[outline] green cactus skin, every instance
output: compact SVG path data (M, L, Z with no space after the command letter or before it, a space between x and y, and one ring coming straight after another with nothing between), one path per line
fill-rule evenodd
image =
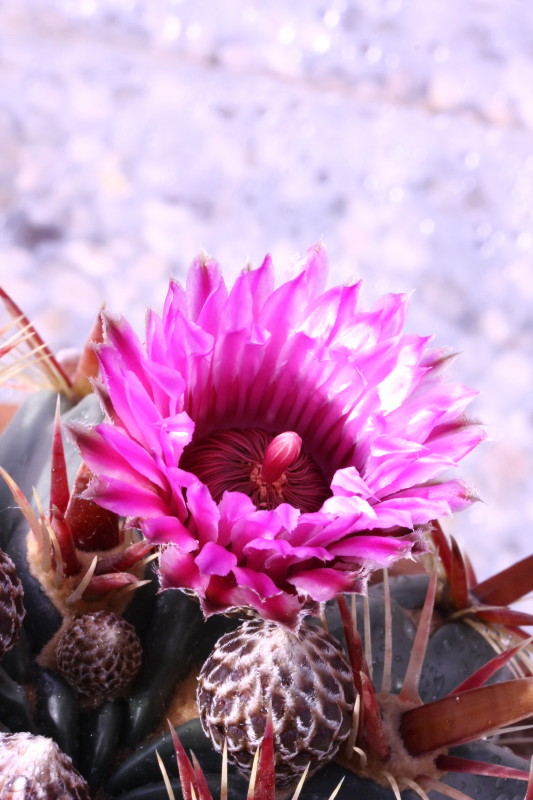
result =
M105 703L90 712L82 708L75 693L57 673L40 667L35 658L61 626L62 617L30 571L26 551L27 523L4 482L0 479L0 540L14 561L23 585L26 616L20 640L0 663L0 724L8 731L29 731L53 738L68 755L86 778L95 796L106 797L102 789L118 751L133 748L160 725L169 701L178 683L205 658L220 635L235 626L235 621L218 617L206 623L197 604L178 590L159 594L153 565L148 566L145 577L153 580L134 594L123 615L135 627L143 646L143 663L128 697ZM51 391L30 396L21 407L0 439L0 464L16 481L27 497L31 498L34 485L45 509L50 497L50 450L57 395ZM62 399L65 410L62 420L95 424L102 416L95 395L88 395L75 407ZM80 463L77 449L67 440L65 452L71 486Z

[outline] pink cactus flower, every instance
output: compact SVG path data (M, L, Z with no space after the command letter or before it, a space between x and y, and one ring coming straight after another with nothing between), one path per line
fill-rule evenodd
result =
M310 248L295 277L275 288L270 257L257 269L245 269L228 289L216 262L206 256L192 263L185 288L171 281L161 317L149 311L145 346L124 319L106 318L106 342L98 348L103 384L100 390L108 419L90 430L78 426L74 432L84 458L96 476L86 495L104 507L130 518L150 541L161 544L160 575L162 586L192 590L199 597L205 616L244 606L294 629L303 615L338 593L363 590L369 572L411 554L419 546L421 525L468 505L473 497L461 481L437 478L479 443L484 433L464 417L464 409L476 393L460 385L443 381L442 367L447 358L442 351L428 349L429 338L401 333L408 303L406 295L386 295L370 311L359 308L359 284L325 289L327 262L323 246Z

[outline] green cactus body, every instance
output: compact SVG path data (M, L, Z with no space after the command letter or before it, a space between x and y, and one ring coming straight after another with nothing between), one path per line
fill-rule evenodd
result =
M439 625L429 639L426 657L420 679L421 692L427 702L443 697L464 679L466 668L469 675L491 660L495 654L493 648L479 632L463 622ZM164 799L168 796L163 782L156 788L160 773L156 758L156 750L163 760L168 772L176 798L182 797L171 736L167 733L142 746L116 769L107 784L113 795L128 800ZM305 782L300 797L306 800L327 800L342 779L342 786L338 797L378 800L414 800L421 796L413 789L403 789L397 796L383 775L374 781L355 765L348 769L342 758L326 767ZM390 694L396 697L401 690L416 632L413 614L419 604L413 598L422 598L428 579L413 576L391 580L391 594L416 607L407 609L394 599L390 600L393 652ZM523 800L526 789L525 780L448 772L440 770L439 779L445 789L462 793L450 796L489 800ZM218 797L222 759L214 750L197 719L177 727L177 732L186 751L194 752L202 766L213 797ZM381 586L377 585L369 589L369 627L372 646L372 671L375 686L380 686L383 678L383 657L385 645L385 602ZM449 749L452 756L503 765L527 772L529 763L506 747L484 740L462 744ZM249 784L236 770L230 768L230 798L246 800ZM325 615L329 632L343 642L343 627L335 603L329 603ZM491 682L513 680L516 674L516 664L503 667L491 678ZM365 645L364 599L357 598L358 626ZM437 800L445 794L425 788L430 800Z
M87 781L94 799L163 800L169 796L156 759L157 750L168 772L177 798L182 797L171 736L160 732L177 686L209 654L219 636L235 626L235 621L220 616L205 623L197 604L177 589L158 593L152 565L146 566L144 576L149 582L117 605L115 596L99 598L93 608L105 608L108 603L132 625L141 641L142 663L135 679L124 694L88 708L43 653L78 607L58 602L49 589L53 579L40 576L34 562L28 562L28 525L5 486L0 487L0 541L15 563L24 588L26 615L21 639L4 658L0 668L0 722L8 732L26 731L55 739ZM367 627L372 643L372 678L378 692L383 680L386 628L393 639L389 695L396 696L401 692L428 581L426 577L405 577L391 582L391 604L378 584L369 590ZM47 392L29 398L0 440L0 463L29 498L35 485L44 507L50 504L50 448L53 435L55 398ZM442 698L494 656L494 648L480 632L463 618L448 621L441 616L429 639L419 685L421 699L426 704ZM399 796L382 775L373 779L353 761L348 767L345 758L326 766L304 784L301 800L326 800L343 777L340 797L373 800L412 800L423 795L401 785L401 775L395 776L400 786ZM491 800L523 800L526 783L515 778L482 776L437 770L437 779L455 793L447 796ZM215 752L196 719L177 726L177 731L186 749L194 751L203 768L210 788L215 797L220 783L221 757ZM451 755L527 770L527 762L507 749L486 741L476 741L451 748ZM63 420L95 423L101 414L93 394L76 404L64 400ZM490 683L526 679L531 673L515 658L490 677ZM325 614L329 633L344 642L343 626L335 603L329 605ZM230 797L239 800L247 796L247 782L233 770L230 775ZM80 462L76 449L67 442L66 455L70 484L74 482ZM365 600L357 599L357 624L365 647L364 607ZM443 795L437 789L425 788L427 797L436 800ZM80 575L68 585L71 592ZM389 603L390 619L384 613ZM93 607L82 602L79 608Z
M120 752L130 752L158 728L179 683L201 663L218 637L235 624L221 617L206 623L197 604L178 590L157 594L157 584L151 563L144 569L146 585L118 600L115 592L94 601L81 600L70 606L66 598L83 574L65 580L66 587L59 583L52 570L47 574L41 571L27 521L15 503L7 485L2 481L0 487L0 543L13 560L24 589L25 620L19 641L5 656L0 666L0 721L7 731L27 731L54 739L86 779L95 797L111 796L104 789L112 765ZM92 709L58 672L53 653L55 641L69 619L82 612L109 606L134 628L140 639L142 650L142 662L137 675L124 696L98 703ZM34 485L44 509L50 502L50 455L57 395L50 391L31 396L22 406L0 439L1 465L29 499ZM89 395L76 405L67 402L62 421L97 422L101 415L95 396ZM71 486L81 462L76 448L67 441L64 454ZM108 553L79 553L88 564L93 557Z

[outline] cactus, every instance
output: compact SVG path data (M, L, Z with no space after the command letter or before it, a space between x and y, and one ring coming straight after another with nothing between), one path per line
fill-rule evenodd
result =
M498 742L498 730L532 714L532 660L528 642L498 628L499 640L508 639L506 649L494 650L494 636L487 638L465 620L450 623L433 604L438 591L443 591L443 582L435 571L429 581L418 576L401 576L371 586L367 598L356 600L356 626L346 603L328 603L324 619L330 633L344 643L354 665L354 681L364 702L358 703L351 736L336 760L304 782L300 798L329 798L342 780L338 798L363 797L369 800L384 800L451 797L460 800L517 798L530 800L533 791L528 762ZM190 797L186 784L193 779L183 764L185 750L196 755L195 776L202 769L209 795L202 781L194 784L196 797L206 800L217 797L223 784L230 783L230 797L240 800L249 796L248 782L238 772L238 765L229 766L229 778L223 778L229 753L217 754L197 720L176 728L179 744L172 734L164 734L122 763L112 779L112 787L126 800L143 796L134 786L139 774L153 787L154 797L166 798L165 784L161 781L157 795L158 754L176 797ZM275 797L272 789L250 796L263 799ZM265 710L265 740L273 737ZM422 607L412 599L422 595L427 590ZM399 708L404 709L403 722L396 721ZM400 605L407 596L411 609ZM272 787L274 783L274 762L272 758ZM177 746L177 765L172 754ZM495 741L484 740L490 732Z
M197 604L177 590L158 595L151 556L153 545L142 540L137 531L126 527L117 515L79 497L89 476L73 443L64 440L62 430L67 422L86 423L101 419L100 407L86 380L69 378L16 306L13 312L22 332L19 336L9 327L3 355L29 347L34 359L29 363L44 383L28 394L0 439L0 548L0 561L5 567L2 583L2 643L11 646L0 664L0 725L10 733L27 732L54 740L86 780L93 797L102 792L118 752L129 752L157 728L181 683L199 666L220 634L234 627L234 622L219 618L205 623ZM85 379L94 375L90 345L81 356ZM87 629L96 637L93 647L88 647ZM25 368L28 360L24 351L16 355ZM7 371L10 378L17 372L11 363ZM25 614L22 630L22 589ZM26 376L18 373L17 384ZM44 351L44 361L36 364ZM98 325L92 335L98 338Z
M0 548L0 564L7 564L2 607L8 632L0 669L0 723L6 735L0 743L0 781L4 747L12 765L14 733L42 748L60 747L60 759L95 800L162 800L170 796L208 800L215 796L260 800L295 796L305 800L364 797L373 800L429 798L533 800L533 784L527 760L503 745L510 728L533 714L533 658L531 643L521 626L533 624L532 618L510 606L533 588L532 556L488 581L477 582L470 562L434 521L430 530L383 540L398 554L411 553L420 560L420 575L390 577L377 571L365 596L343 595L347 572L342 573L334 599L301 604L297 626L282 615L295 606L275 606L256 599L254 610L217 607L210 593L160 590L155 558L162 550L156 537L145 538L146 520L136 519L89 498L93 467L100 456L87 430L116 415L105 388L93 383L99 372L92 345L87 345L71 371L60 364L10 298L1 295L14 320L0 334L5 379L19 381L27 373L45 383L28 395L0 439ZM278 436L269 435L252 474L259 501L270 515L280 500L265 500L273 492L288 492L285 475L294 470L299 494L312 470L298 435L288 430ZM186 452L180 467L201 470L212 480L204 452L213 445L206 435ZM222 454L236 443L233 430L213 436ZM221 709L231 702L244 704L227 730ZM313 649L310 667L298 648L306 641L329 643ZM308 509L311 514L330 496L324 483ZM280 595L292 604L295 596L284 576ZM201 721L196 704L196 677L205 658L199 691ZM309 742L322 739L310 769ZM89 337L98 344L103 338L100 321ZM339 719L339 735L333 747L332 719ZM376 548L376 537L363 537L368 548ZM79 441L85 461L65 431ZM117 341L125 331L115 326L111 334ZM298 663L299 674L293 682L289 669ZM341 675L341 691L332 679L333 671ZM47 782L45 771L29 778ZM531 739L521 750L531 756ZM333 705L341 695L342 713ZM171 732L161 732L168 717ZM245 741L246 727L255 729ZM308 669L313 680L301 677Z

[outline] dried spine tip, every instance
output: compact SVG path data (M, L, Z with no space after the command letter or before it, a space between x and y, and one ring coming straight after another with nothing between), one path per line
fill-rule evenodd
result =
M124 692L136 675L141 663L142 651L139 639L133 627L121 617L107 610L82 615L74 619L58 641L56 648L57 667L60 673L86 701L87 705L94 707L108 699L118 696Z
M18 800L90 800L89 787L80 774L74 769L71 759L63 753L54 741L45 737L33 735L25 733L0 733L0 797L11 798Z
M236 631L222 637L202 669L199 678L197 696L202 726L220 752L227 738L228 756L243 772L250 772L254 754L263 739L269 704L272 708L277 788L295 784L309 763L311 774L334 758L340 746L350 733L353 706L355 698L352 675L338 642L321 628L304 622L296 635L275 623L254 619L245 623Z
M6 553L0 550L0 658L11 649L18 639L25 614L23 602L23 589L14 564Z

